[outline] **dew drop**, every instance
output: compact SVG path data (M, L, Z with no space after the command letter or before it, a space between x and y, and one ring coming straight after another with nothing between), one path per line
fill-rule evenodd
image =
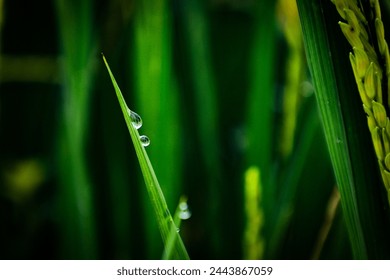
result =
M142 120L140 116L136 113L132 111L129 109L127 109L128 113L130 116L132 124L135 129L139 129L142 125Z
M188 205L186 201L183 201L179 203L179 210L180 208L179 214L179 218L183 220L186 220L190 218L191 217L191 213L189 209Z
M188 209L188 204L185 202L180 202L179 207L181 211L189 210Z
M190 218L192 214L191 213L189 210L184 210L186 211L181 211L179 214L179 218L182 220L186 220Z
M141 144L145 147L146 147L150 145L150 141L148 137L144 135L142 135L141 137L140 135L140 139L139 137Z
M179 234L180 230L179 227L178 229L177 227L176 232L178 232Z

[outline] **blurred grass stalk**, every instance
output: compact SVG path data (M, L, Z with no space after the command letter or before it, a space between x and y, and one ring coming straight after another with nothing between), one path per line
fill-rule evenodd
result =
M63 237L62 258L93 259L97 258L96 234L92 188L88 174L85 150L86 140L89 125L88 121L90 105L89 99L93 76L92 67L93 55L92 14L93 9L91 0L84 0L80 1L74 0L56 0L56 9L59 21L60 35L60 41L63 53L63 72L64 78L62 118L62 124L60 128L58 138L59 144L60 186L61 184L60 207L59 211L61 219L60 223Z
M181 123L179 109L179 100L178 91L172 71L172 26L170 1L162 0L148 0L144 1L136 1L136 6L134 22L134 55L129 59L130 67L134 67L135 79L136 105L137 111L147 125L146 135L151 139L151 144L148 148L148 152L161 185L164 191L169 209L174 209L182 191L180 187L182 172L182 150ZM148 244L148 258L155 259L161 257L162 244L158 236L157 224L151 210L149 197L144 194L145 216L145 222Z
M275 59L276 39L275 10L276 2L272 0L268 0L259 5L257 14L254 38L254 42L252 50L251 69L251 86L248 101L247 131L248 137L248 141L247 166L257 166L260 170L261 174L267 174L262 177L263 181L265 199L264 200L266 210L266 214L272 206L274 197L271 183L271 161L273 130L273 117L275 82Z
M273 135L278 135L275 147L277 151L273 159L274 163L280 167L276 169L278 178L273 183L272 188L277 190L272 198L276 202L272 207L272 213L269 213L267 224L267 241L266 258L273 259L280 255L283 241L286 236L297 206L295 204L298 198L306 193L304 186L300 186L309 166L316 166L310 163L313 159L310 156L314 142L320 128L316 109L311 106L311 99L303 98L302 87L305 77L306 67L303 48L302 35L296 2L287 0L279 0L277 7L277 17L287 44L285 62L285 75L283 93L281 129ZM319 151L316 157L321 158L322 153ZM326 161L324 157L324 170L326 170ZM317 211L313 211L311 215L316 215ZM325 192L317 192L319 196ZM300 125L297 126L299 116Z
M300 89L303 79L305 67L304 66L305 61L304 59L302 41L302 37L298 13L295 1L287 0L279 0L277 7L278 20L282 28L282 31L287 42L288 50L286 65L286 73L283 100L283 115L282 126L280 135L279 152L285 161L290 156L294 146L294 141L298 112L300 97L303 97L300 93Z
M345 65L349 65L347 44L337 24L336 9L329 0L323 1L297 0L308 63L315 87L315 91L326 139L341 197L341 203L351 242L354 258L359 259L389 258L389 243L388 238L389 226L388 219L383 207L383 201L380 196L381 184L377 167L364 114L361 108L361 103L351 70L347 71Z
M183 0L181 3L183 24L186 36L187 45L189 49L190 73L191 81L194 89L197 131L201 147L202 159L206 166L209 176L209 181L208 192L205 199L209 202L207 206L208 217L206 222L208 227L213 229L210 233L210 239L213 253L216 258L226 257L223 244L227 243L223 232L222 225L218 223L219 219L225 213L220 200L222 191L224 192L221 182L222 170L221 163L218 157L220 149L220 141L218 131L218 114L217 95L215 82L216 78L213 72L211 55L209 34L210 30L206 17L203 1L191 0Z
M275 192L274 181L275 177L272 171L272 161L271 157L273 148L273 137L274 133L273 129L275 78L275 61L276 39L276 32L275 15L276 1L268 0L257 5L254 41L252 49L250 69L250 89L248 97L246 124L246 128L248 139L248 144L246 158L246 169L253 167L257 168L262 175L260 184L262 187L261 193L263 196L261 199L262 203L261 207L266 218L271 217L272 211L275 201ZM266 220L264 230L261 234L266 234L268 221Z

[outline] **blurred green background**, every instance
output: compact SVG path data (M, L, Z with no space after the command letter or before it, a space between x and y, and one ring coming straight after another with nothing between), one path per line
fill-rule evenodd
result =
M313 90L305 60L298 16L294 1L248 0L80 0L32 1L2 0L0 7L1 40L0 79L0 259L158 259L162 257L163 245L130 138L111 83L99 53L104 53L131 109L143 117L141 132L152 140L147 150L171 212L175 210L181 196L186 196L192 216L181 224L181 234L191 259L336 259L352 257L332 170L317 111Z

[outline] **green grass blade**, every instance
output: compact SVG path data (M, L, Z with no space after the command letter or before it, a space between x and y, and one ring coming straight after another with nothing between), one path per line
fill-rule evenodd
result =
M134 74L134 82L130 81L130 88L134 88L134 105L142 114L142 119L148 124L148 136L152 139L165 139L154 143L148 149L148 154L165 195L168 207L173 210L180 196L181 190L183 150L181 117L179 104L180 96L173 73L172 24L170 5L169 1L153 1L139 1L135 10L134 18L133 31L130 36L132 52L128 59L129 67ZM162 246L159 242L157 225L153 217L153 210L148 204L144 203L146 234L148 241L146 250L148 258L158 258L161 254ZM142 191L142 201L149 201L148 195Z
M311 1L298 0L297 2L300 14L307 56L316 91L317 100L322 119L324 129L327 142L329 148L337 182L339 186L341 195L343 199L343 208L346 220L350 233L351 241L355 258L367 258L367 249L364 240L362 227L360 218L358 214L358 209L354 187L355 181L352 170L351 161L351 156L347 146L346 131L340 106L337 86L332 62L328 54L329 48L323 16L320 11L320 4L315 4Z
M251 88L249 93L248 106L248 115L247 120L249 149L248 150L248 165L258 165L262 174L270 174L272 146L273 126L274 86L275 80L274 65L276 42L275 7L275 1L264 1L264 5L258 5L258 12L254 42L251 67ZM264 183L266 189L268 184L266 180ZM267 189L263 195L267 196Z
M270 230L268 223L268 219L272 214L276 199L275 189L273 182L275 178L272 166L273 137L274 133L273 120L274 116L275 76L275 67L274 63L276 46L276 42L275 1L264 1L264 3L256 5L257 11L254 39L252 50L250 69L250 89L249 89L246 114L246 126L248 141L248 145L246 155L246 168L253 166L259 168L261 175L262 197L261 202L265 217L265 223L262 234L267 241Z
M189 61L188 67L194 92L194 97L197 134L200 144L200 148L202 159L210 175L208 179L207 190L207 199L210 203L205 210L207 213L207 227L214 227L214 230L209 233L214 258L221 258L221 256L227 256L229 247L223 246L223 243L231 242L232 235L223 235L224 227L230 227L230 225L220 218L227 214L223 204L224 191L226 187L221 184L222 178L222 164L218 157L221 149L220 135L218 133L219 127L219 107L217 99L216 78L213 71L210 37L210 25L207 20L207 15L203 1L191 0L181 2L182 22L189 53L188 56Z
M74 1L56 0L56 5L60 31L60 40L63 53L62 63L64 80L64 99L61 124L58 137L59 145L58 153L60 169L59 173L61 188L60 202L61 206L60 212L62 229L61 233L64 239L63 252L62 258L91 259L97 258L97 253L94 200L94 195L91 182L88 173L87 161L85 148L87 139L89 125L90 96L93 79L93 71L92 64L94 60L93 53L94 40L92 28L92 1Z
M106 60L103 55L103 59L108 71L114 87L123 114L137 155L148 193L155 211L156 217L164 244L167 246L168 244L170 233L172 228L177 228L167 206L165 199L149 158L144 147L139 140L140 136L137 129L132 125L132 121L128 112L128 108L126 103ZM175 244L173 257L176 259L190 259L179 234L176 231L176 244Z
M341 197L341 203L351 242L354 258L362 259L371 258L383 258L389 255L386 252L389 245L386 236L388 229L388 223L380 195L381 183L366 122L348 58L348 45L337 24L339 18L333 5L330 1L319 1L297 0L303 32L306 52L309 65L316 91L316 95L325 135Z

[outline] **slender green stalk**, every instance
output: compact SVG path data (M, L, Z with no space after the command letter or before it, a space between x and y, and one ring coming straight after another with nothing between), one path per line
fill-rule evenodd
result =
M305 68L305 62L304 57L302 37L298 13L295 1L285 0L280 0L278 3L279 19L288 47L287 51L286 70L286 74L283 97L283 116L281 132L280 134L279 151L283 159L287 159L290 155L294 146L294 140L300 99L301 95L300 92L303 75Z
M155 212L155 215L159 228L164 244L167 248L169 242L169 238L172 228L177 228L168 209L163 193L143 144L141 143L145 143L139 134L136 126L134 117L130 116L135 112L130 111L126 103L106 60L103 55L104 61L115 89L118 100L130 134L139 162L149 196L151 202ZM173 258L178 259L189 259L189 257L180 236L178 232L176 232L176 242L174 248Z
M91 14L92 8L92 1L73 1L57 0L56 4L59 21L60 35L63 51L63 59L64 91L63 98L64 102L61 132L59 136L60 147L59 152L61 185L62 189L61 201L62 229L64 240L63 257L68 258L92 259L97 257L96 252L96 235L92 188L87 171L85 152L85 145L88 128L89 104L90 89L93 77L92 66L93 51L92 20Z
M267 241L269 231L267 219L271 217L273 208L276 200L273 182L275 178L272 168L272 163L273 137L274 133L273 129L275 81L275 67L274 63L276 44L276 36L275 11L276 1L264 1L257 6L257 11L255 27L254 41L252 49L250 69L250 86L247 105L246 128L248 139L248 144L246 156L246 167L255 166L260 170L262 175L260 184L262 187L262 207L265 217L265 225L263 233Z
M333 167L341 197L341 203L351 242L354 258L360 259L373 258L386 258L388 254L389 243L386 238L389 228L387 218L381 203L379 187L381 183L377 175L379 170L374 163L376 162L371 149L370 138L361 109L361 101L356 96L357 91L352 73L345 70L345 66L348 62L346 45L342 42L343 36L335 21L336 14L333 5L328 1L319 1L297 0L303 32L306 52L309 66L315 87L315 91Z
M316 91L317 100L322 118L326 138L330 152L337 180L340 188L341 196L345 198L343 205L345 210L347 224L351 234L351 240L355 258L367 258L367 249L364 240L362 227L358 211L354 185L355 179L353 175L351 164L350 154L347 147L346 135L346 131L339 102L338 91L334 75L332 62L327 52L329 45L326 35L326 28L324 24L323 17L320 4L313 5L312 1L301 1L297 0L298 4L308 60Z
M154 168L166 196L168 206L173 209L181 194L182 154L181 121L179 110L179 95L172 72L172 38L171 11L169 7L169 1L150 0L146 1L138 1L134 21L134 54L129 62L135 74L135 103L142 115L143 120L148 123L148 136L152 139L164 139L164 141L158 141L148 148L150 157L154 163ZM153 220L146 223L148 236L150 241L148 250L151 258L160 257L161 247L156 237L157 229ZM145 208L147 221L152 216L149 208Z
M223 234L223 225L219 224L220 217L225 213L221 200L223 190L220 182L222 177L221 173L222 167L218 156L220 149L220 141L218 131L218 117L217 94L215 82L215 76L212 70L209 27L204 9L201 2L196 0L186 0L181 2L183 23L189 52L189 72L194 90L195 102L197 133L199 138L201 154L202 159L205 164L209 174L207 190L206 199L210 202L205 210L207 213L207 227L212 227L215 229L210 232L213 256L219 258L224 255L224 251L227 247L223 247L223 241L227 242L227 235Z

